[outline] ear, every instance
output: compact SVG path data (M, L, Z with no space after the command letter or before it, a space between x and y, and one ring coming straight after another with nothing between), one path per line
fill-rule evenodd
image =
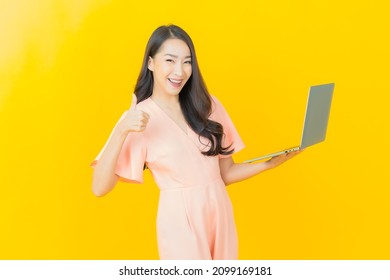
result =
M148 63L148 68L150 71L154 71L154 63L153 58L149 56Z

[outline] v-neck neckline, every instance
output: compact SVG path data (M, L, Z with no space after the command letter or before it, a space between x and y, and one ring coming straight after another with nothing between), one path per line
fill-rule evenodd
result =
M150 101L157 107L160 112L174 124L174 126L187 136L189 135L189 127L186 121L185 122L185 130L172 118L154 101L151 97L149 97Z

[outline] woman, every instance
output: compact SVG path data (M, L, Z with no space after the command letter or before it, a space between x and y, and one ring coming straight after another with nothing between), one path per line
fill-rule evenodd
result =
M95 196L103 196L112 190L119 179L127 182L142 183L144 164L149 168L160 190L160 195L157 219L158 243L160 259L237 259L237 238L231 203L226 190L226 185L249 178L263 171L276 167L297 154L293 153L276 157L266 162L251 164L235 164L231 155L242 149L244 145L226 111L216 98L209 95L199 70L194 46L191 39L185 31L174 25L160 27L155 30L148 42L141 71L136 85L131 107L122 115L105 146L92 165L94 169L92 188Z

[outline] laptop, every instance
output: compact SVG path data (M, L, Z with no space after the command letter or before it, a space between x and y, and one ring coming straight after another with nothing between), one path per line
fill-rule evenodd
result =
M300 146L294 147L270 154L258 157L244 161L244 163L248 163L277 156L295 151L301 150L325 140L329 116L332 98L335 84L333 83L311 86L309 92L303 129Z

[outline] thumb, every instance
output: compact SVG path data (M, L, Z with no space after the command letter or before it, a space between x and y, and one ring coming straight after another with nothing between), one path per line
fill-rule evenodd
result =
M137 102L137 98L135 94L133 92L132 98L132 102L130 108L131 111L135 110Z

